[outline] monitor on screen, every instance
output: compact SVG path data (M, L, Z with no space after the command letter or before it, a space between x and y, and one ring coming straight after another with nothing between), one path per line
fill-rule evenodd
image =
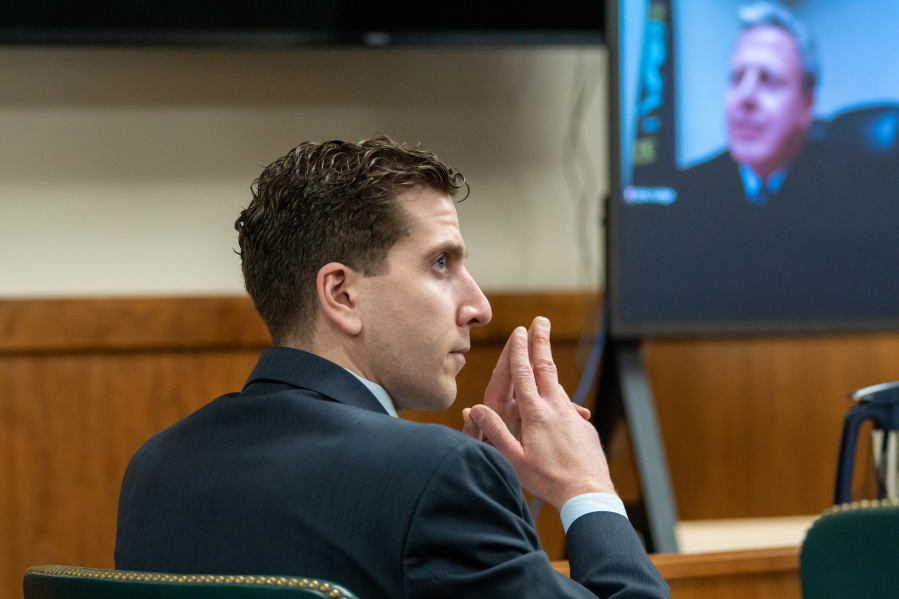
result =
M610 300L612 334L625 337L655 334L870 330L899 328L899 58L899 4L891 0L801 0L779 3L738 0L626 0L610 6L608 19L613 68L613 163L609 221L607 287Z

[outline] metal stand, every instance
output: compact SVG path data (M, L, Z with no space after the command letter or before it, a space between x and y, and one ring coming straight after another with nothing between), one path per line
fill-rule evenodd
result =
M642 491L645 514L645 525L637 518L630 518L644 536L648 551L662 553L678 552L675 528L678 518L665 452L658 424L652 392L642 362L639 341L607 340L600 376L594 420L602 440L608 442L619 418L624 418L630 432Z

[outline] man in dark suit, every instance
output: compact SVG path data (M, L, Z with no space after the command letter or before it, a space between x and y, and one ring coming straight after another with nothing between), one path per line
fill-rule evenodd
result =
M428 151L377 138L356 144L344 142L305 143L267 167L254 186L254 199L237 221L245 285L273 338L274 347L264 352L242 392L225 395L153 437L134 456L125 475L120 501L116 551L116 568L167 572L294 575L331 579L367 598L510 597L668 597L668 589L642 548L614 491L603 452L587 411L572 404L558 383L549 345L549 322L540 318L510 336L481 404L464 412L465 435L442 426L417 424L396 418L396 411L447 409L456 397L455 377L464 364L471 328L490 321L490 305L465 268L465 250L452 197L465 181ZM566 529L572 580L556 573L542 551L520 485L559 509Z
M633 261L648 265L636 274L629 292L644 298L654 298L657 312L675 320L827 320L835 314L850 314L858 300L853 277L858 263L855 239L846 228L851 215L861 212L858 199L874 195L865 191L873 179L865 176L870 166L846 154L840 159L834 146L808 140L801 156L791 163L787 176L780 182L776 193L769 192L766 206L747 201L739 165L726 153L683 172L678 187L678 199L670 206L634 206L625 231L634 241L631 254Z

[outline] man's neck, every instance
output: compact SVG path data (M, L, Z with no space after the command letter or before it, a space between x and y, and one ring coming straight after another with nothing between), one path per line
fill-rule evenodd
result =
M792 163L800 156L804 149L805 145L805 131L793 136L784 143L784 147L774 155L768 156L766 160L752 163L741 163L749 167L766 185L771 178L789 168Z
M342 367L357 376L368 381L378 384L362 365L358 359L354 359L350 352L340 345L332 345L324 346L321 344L316 344L310 349L306 350L334 363Z
M378 383L372 380L358 364L359 360L354 360L349 352L339 343L326 343L320 342L304 343L293 339L284 341L281 345L311 353L342 367L362 382L381 404L389 415L397 417L397 412L393 400L387 391Z
M397 411L394 403L391 397L383 387L367 379L348 369L345 369L351 374L357 378L362 384L366 386L384 408L387 413L392 416L398 417Z
M283 339L280 345L304 351L316 355L342 367L360 377L372 380L358 364L359 360L354 360L343 344L341 339L336 338L327 331L317 330L312 337L302 339L297 336L293 336Z

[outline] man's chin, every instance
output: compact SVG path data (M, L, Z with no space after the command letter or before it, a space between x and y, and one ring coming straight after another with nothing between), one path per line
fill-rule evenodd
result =
M455 382L454 378L451 385L446 385L443 389L419 393L414 397L401 399L395 403L398 411L424 411L435 412L445 410L452 406L456 398L457 388Z
M767 164L772 161L771 153L766 150L762 150L758 148L748 147L745 146L737 150L731 149L730 153L734 161L740 164L747 164L751 166L754 171L758 171L762 166Z

